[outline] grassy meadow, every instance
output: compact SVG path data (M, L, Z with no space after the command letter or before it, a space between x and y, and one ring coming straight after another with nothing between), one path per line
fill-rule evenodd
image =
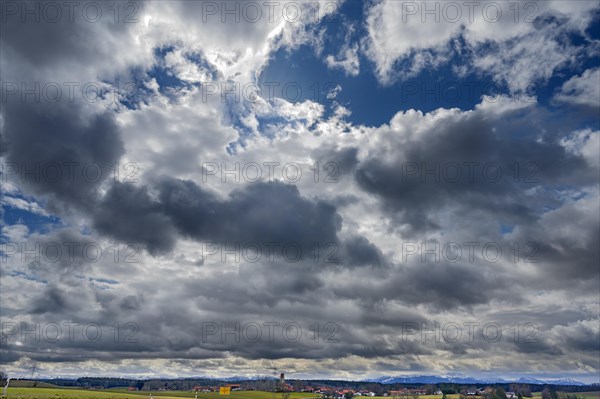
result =
M51 384L42 384L38 383L38 387L34 388L25 384L20 384L26 386L19 386L9 387L8 392L8 399L76 399L80 398L85 399L135 399L150 398L150 392L155 399L163 399L194 398L196 393L189 391L157 391L153 392L143 391L131 392L124 388L120 388L101 390L86 390L74 388L50 388ZM282 394L273 394L272 392L256 391L233 391L230 396L220 396L218 392L208 393L198 393L198 399L215 399L219 398L223 399L227 398L232 399L278 399L282 398ZM600 399L600 392L581 392L576 394L578 398L585 399ZM320 395L305 393L291 393L290 399L305 399L319 398ZM441 399L441 395L422 395L418 399ZM447 399L458 399L459 395L447 395ZM390 397L385 397L380 396L371 399L390 399ZM541 393L534 393L534 399L541 397Z
M73 388L40 388L8 387L8 399L74 399L78 398L87 399L138 399L150 397L150 392L146 391L130 392L125 389L91 390L85 390ZM281 394L274 394L270 392L256 391L234 391L228 396L220 396L219 393L198 393L198 399L205 399L228 398L231 399L277 399L281 398ZM163 399L194 398L196 393L188 391L159 391L151 393L153 397ZM304 393L292 393L289 399L316 398L320 397L319 395Z

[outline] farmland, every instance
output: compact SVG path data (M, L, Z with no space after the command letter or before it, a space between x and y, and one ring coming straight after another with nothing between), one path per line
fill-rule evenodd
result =
M75 388L21 387L10 387L8 390L8 399L76 399L80 398L87 399L135 399L150 398L150 392L155 399L163 399L194 398L196 393L188 391L157 391L153 392L145 391L137 391L131 392L123 388L119 388L102 390L87 390ZM198 399L215 399L219 398L240 399L279 399L283 395L262 391L233 391L230 396L220 396L218 392L206 393L198 393ZM305 393L291 393L289 399L308 399L319 398L320 395ZM577 397L583 399L600 399L600 392L578 392ZM419 399L440 399L441 395L420 395ZM459 395L447 395L447 399L458 399ZM539 393L534 393L534 399L539 399L542 395ZM389 399L389 397L378 396L371 399ZM49 386L52 384L45 384Z
M600 391L595 391L591 392L576 392L572 394L575 394L578 398L585 399L600 399ZM541 392L535 392L533 393L534 399L542 398L541 397Z
M88 399L134 399L149 398L150 392L146 391L130 392L122 389L104 390L99 391L68 388L16 388L8 388L8 399L75 399L79 398ZM237 392L232 392L230 396L220 396L219 393L198 393L198 399L204 399L228 398L231 399L265 399L280 398L281 394L274 394L270 392L256 391L241 391ZM188 391L172 391L166 392L152 392L153 397L162 399L195 398L195 393ZM320 397L314 394L302 393L292 393L289 398L291 399L312 398Z

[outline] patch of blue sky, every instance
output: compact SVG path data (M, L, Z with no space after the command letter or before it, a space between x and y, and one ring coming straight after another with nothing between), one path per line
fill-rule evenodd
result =
M324 20L316 29L325 29L321 53L317 54L315 47L311 44L302 45L294 49L282 48L272 54L270 61L259 77L257 83L265 100L272 100L275 96L291 102L314 101L325 105L325 118L332 116L338 103L352 111L345 119L356 125L378 126L389 121L399 111L414 109L429 112L439 108L457 108L469 111L482 101L482 95L492 96L510 93L509 84L494 84L494 76L490 73L470 71L457 76L456 70L469 63L472 57L478 56L468 52L456 53L436 68L425 68L417 74L408 78L400 79L389 85L382 85L376 77L374 63L359 50L357 55L360 66L359 73L355 77L337 68L328 68L325 59L328 55L338 58L340 49L347 44L358 44L367 34L364 22L366 4L355 1L348 1L342 4L340 11L335 17ZM539 104L559 114L563 121L568 120L568 112L577 113L572 118L578 125L569 128L599 128L600 121L594 113L581 115L581 109L567 104L557 104L553 99L564 83L587 69L600 66L600 59L591 55L561 68L547 81L530 84L530 93L536 97ZM144 83L151 79L155 79L163 96L175 99L180 92L202 84L182 80L166 65L165 57L178 48L174 45L155 49L156 62L150 70L134 73L136 92L122 97L121 101L127 108L136 108L140 102L146 101L151 93ZM254 132L253 126L247 124L246 119L251 113L250 104L225 96L223 123L233 126L240 135L239 140L228 147L227 152L234 154L238 145L244 146L245 139ZM600 18L596 20L583 36L571 34L561 38L573 45L585 46L600 37L599 30ZM267 137L273 135L286 121L273 116L257 116L258 130ZM217 70L199 53L184 53L184 57L206 71L213 79L217 79ZM411 60L406 58L395 62L395 69L399 71L407 68ZM341 87L334 98L330 98L331 93L337 86ZM482 47L481 52L494 51L491 47ZM538 21L538 23L551 23L554 21Z
M2 206L2 218L4 224L10 226L20 224L27 226L29 232L43 234L47 233L62 225L63 224L61 219L55 216L51 215L46 216L38 213L4 204ZM4 240L4 235L0 239Z
M151 97L152 99L152 90L146 84L147 80L148 80L146 72L139 68L137 68L129 71L132 78L124 82L118 80L106 82L118 90L116 99L121 105L131 110L139 109L141 104L148 104Z
M150 71L148 71L148 77L155 79L159 87L158 89L161 94L171 99L176 98L178 93L183 89L188 89L192 88L194 84L180 79L170 69L163 65L154 65Z
M106 80L104 81L115 93L103 93L103 95L114 95L114 98L122 105L129 109L137 109L141 103L147 103L152 94L152 89L146 85L153 77L159 85L159 91L164 94L168 94L170 88L178 88L184 86L184 82L174 76L165 66L165 58L168 53L175 50L175 46L171 45L153 49L155 61L150 70L145 70L140 67L136 67L128 71L128 75L124 79Z
M259 82L261 88L271 85L274 95L292 102L308 100L315 101L326 105L326 118L334 111L332 100L326 97L338 84L342 89L336 96L336 100L351 111L348 120L355 124L363 124L369 126L378 126L389 121L398 111L415 109L427 112L440 108L459 108L465 110L474 108L484 94L492 95L498 92L498 87L487 79L472 74L458 79L453 72L453 65L461 63L458 56L454 63L450 62L436 69L426 69L414 77L386 86L381 84L373 72L374 64L358 52L361 69L357 76L348 76L335 69L328 68L321 57L318 57L310 46L302 46L296 51L291 53L283 49L275 53L270 63L261 75ZM274 83L281 83L276 88Z
M440 108L458 108L462 110L470 110L480 103L483 95L493 96L511 93L511 83L498 83L492 72L468 70L461 67L470 64L472 57L478 56L467 51L453 53L447 61L434 68L425 68L415 75L402 79L398 79L392 84L382 85L375 74L375 64L359 50L357 54L360 65L358 74L353 76L327 66L325 60L328 55L336 56L340 49L349 42L357 44L367 33L364 26L364 6L359 2L350 1L343 4L340 10L341 16L333 23L322 23L326 33L323 37L322 53L318 55L313 45L304 45L292 50L283 47L273 54L267 67L263 70L258 83L264 95L279 97L292 102L311 100L327 105L331 105L332 101L326 97L333 87L339 85L342 89L337 95L336 100L352 112L348 119L351 123L376 126L386 123L399 111L415 109L427 112ZM592 54L586 55L583 50L581 59L562 68L549 81L533 82L527 86L530 94L536 96L540 105L557 108L552 102L555 94L566 81L587 69L598 66L600 60ZM586 32L587 37L573 34L565 35L561 40L583 48L598 36L598 20ZM409 56L394 63L394 71L408 70L411 61ZM494 50L489 44L478 49L483 53ZM586 123L598 124L598 118L590 115ZM332 106L327 106L326 117L334 111ZM459 75L455 72L459 69L464 71Z
M236 154L238 146L244 148L247 139L257 132L263 136L272 139L286 128L290 127L295 128L294 124L306 124L307 120L304 118L299 118L292 121L284 116L278 114L274 112L267 114L253 113L251 103L242 101L240 102L232 100L232 98L226 97L223 120L225 124L229 124L235 128L239 134L238 139L227 147L227 152L231 155ZM247 116L256 118L256 127L246 121ZM313 126L308 126L309 129Z
M120 284L118 280L109 279L93 277L80 274L75 276L77 278L84 281L89 281L90 285L98 289L103 290L108 290L112 286Z
M500 224L499 232L504 235L504 234L508 234L512 233L515 227L514 225L509 225L501 223Z
M110 279L99 278L89 277L89 281L106 284L113 285L119 284L120 282L116 280Z
M556 70L550 79L544 84L534 84L539 103L549 107L564 107L564 104L556 104L553 100L554 96L559 92L563 84L574 76L578 76L587 70L600 67L600 58L593 54L587 54L583 49L587 46L590 46L592 42L596 42L600 41L600 11L597 12L593 22L585 32L585 36L573 33L567 34L563 37L563 42L572 46L578 46L583 50L581 55L576 61L568 64ZM598 123L597 115L593 120Z
M209 73L211 80L216 80L220 75L215 66L210 63L204 56L201 52L192 52L190 53L186 53L185 56L186 59L192 62L205 71Z
M13 277L22 278L26 280L37 282L44 284L48 284L48 281L40 278L37 275L33 274L28 274L24 272L20 271L12 270L7 273L7 275Z
M253 131L252 127L247 124L244 119L251 115L251 111L249 105L233 96L224 96L224 109L222 121L225 125L233 126L239 134L238 140L229 144L226 149L228 154L233 155L237 153L238 146L245 147L246 139L252 135Z
M113 87L119 89L121 104L130 109L137 109L140 103L147 103L152 94L152 89L147 86L150 80L154 79L158 85L158 90L160 94L170 99L176 99L182 90L188 90L194 87L200 87L202 83L187 81L178 77L176 71L172 70L167 64L165 60L168 54L177 50L176 45L171 45L154 49L154 53L155 61L149 70L135 69L129 71L132 80L125 82L115 81L107 82ZM197 52L192 52L188 53L184 52L183 55L184 59L195 64L205 72L209 79L216 80L218 76L218 72L214 66L209 63L201 53Z

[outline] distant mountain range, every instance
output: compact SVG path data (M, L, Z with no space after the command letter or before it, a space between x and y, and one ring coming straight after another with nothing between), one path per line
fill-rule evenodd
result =
M386 376L372 379L362 380L365 382L375 382L385 384L432 384L445 383L468 384L482 384L505 383L543 384L565 385L582 386L587 384L568 378L564 379L550 379L522 378L515 380L509 380L498 378L484 379L465 376L445 376L423 375L417 376L398 376L394 377Z
M487 378L482 378L460 375L415 375L411 376L384 376L376 378L360 380L350 380L347 382L360 383L403 384L435 384L448 383L479 386L489 384L505 384L514 383L543 385L545 384L579 386L584 386L589 385L570 378L550 379L541 379L530 377L524 377L517 379ZM194 376L182 378L175 378L163 376L137 376L136 378L106 377L81 377L84 379L96 380L107 379L118 379L138 381L162 379L175 381L180 380L206 380L226 382L256 381L263 380L277 380L277 378L272 376L235 376L227 377L205 376ZM60 380L75 382L78 378L68 377L47 377L39 376L37 381L44 381L52 383ZM306 381L318 381L323 382L327 381L336 382L340 380L319 379L302 379Z

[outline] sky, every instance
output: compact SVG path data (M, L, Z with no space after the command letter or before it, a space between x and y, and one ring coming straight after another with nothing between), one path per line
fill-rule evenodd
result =
M236 1L105 1L52 2L2 1L0 34L2 227L0 261L1 368L13 376L55 376L187 377L272 376L284 371L289 378L366 379L380 376L425 374L500 377L570 378L585 382L600 382L600 119L600 3L596 1L426 1L367 0L246 2Z

